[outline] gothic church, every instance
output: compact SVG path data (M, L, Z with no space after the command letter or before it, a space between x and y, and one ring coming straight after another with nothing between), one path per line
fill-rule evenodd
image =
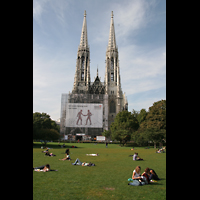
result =
M62 93L61 108L61 125L60 129L62 134L70 134L83 133L92 137L92 138L103 134L101 134L104 130L108 130L115 117L117 113L123 110L128 110L128 104L127 99L125 95L122 91L121 85L120 72L119 61L118 48L116 44L115 31L114 27L113 10L111 13L111 17L109 37L108 44L106 52L106 58L105 75L104 82L101 82L98 73L98 68L97 71L97 75L94 81L95 82L91 82L90 75L90 49L88 43L87 29L86 16L86 12L85 10L84 15L82 30L81 34L80 43L77 54L75 74L74 80L73 89L71 93L67 94L66 98ZM72 103L99 103L103 104L103 128L74 128L65 127L64 123L65 119L65 102Z

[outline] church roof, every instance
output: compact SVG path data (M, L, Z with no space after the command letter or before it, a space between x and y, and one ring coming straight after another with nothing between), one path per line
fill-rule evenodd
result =
M90 94L105 94L105 86L102 84L98 75L98 67L97 69L97 75L94 81L90 87Z

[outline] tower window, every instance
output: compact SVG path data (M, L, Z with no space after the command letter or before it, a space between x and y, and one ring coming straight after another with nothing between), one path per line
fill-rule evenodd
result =
M111 73L111 81L114 81L114 73Z
M84 72L82 72L81 75L81 81L85 80L84 79Z
M114 69L114 61L112 57L111 60L111 69Z
M84 69L84 57L82 57L82 59L81 68Z

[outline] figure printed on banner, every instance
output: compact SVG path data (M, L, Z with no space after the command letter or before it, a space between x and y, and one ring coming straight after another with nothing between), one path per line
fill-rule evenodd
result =
M88 119L90 121L90 125L92 125L90 116L92 116L92 114L89 109L88 111L89 112L85 115L82 113L82 110L80 110L77 115L78 119L76 123L77 126L80 119L81 123L80 125L82 125L82 116L80 115L86 116L87 116L86 123L85 125L87 125Z

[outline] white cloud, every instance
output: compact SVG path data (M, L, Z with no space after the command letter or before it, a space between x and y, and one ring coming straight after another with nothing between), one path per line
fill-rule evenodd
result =
M48 0L33 0L33 17L37 22L38 23L41 25L42 24L41 15L42 17L43 12L45 12L44 6Z
M122 88L128 95L146 91L159 88L165 86L166 64L165 56L163 55L166 53L161 53L166 50L163 48L159 48L152 50L154 51L147 52L149 51L146 52L147 47L140 47L132 45L129 46L125 47L123 47L120 51L120 68Z

